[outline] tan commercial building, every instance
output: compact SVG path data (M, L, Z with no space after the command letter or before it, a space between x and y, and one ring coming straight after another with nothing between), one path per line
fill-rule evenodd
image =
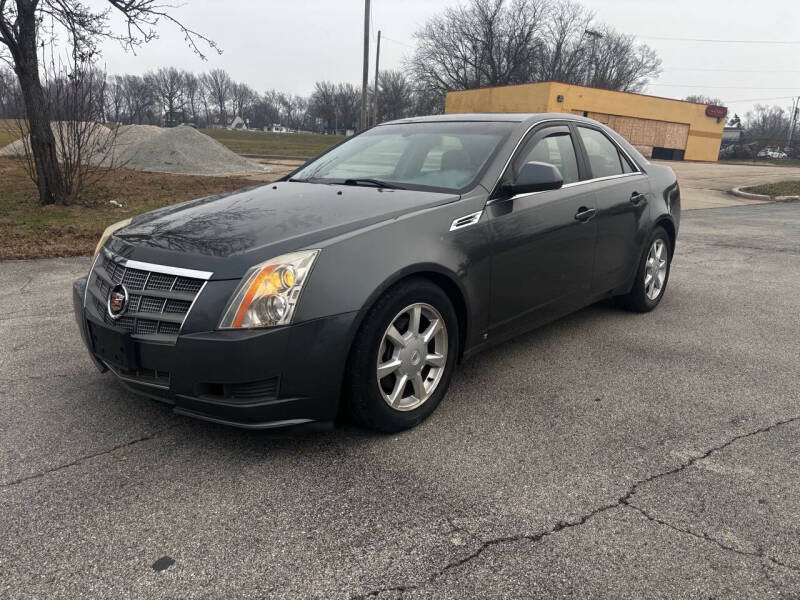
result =
M612 91L556 82L543 82L449 92L446 99L446 113L540 113L547 112L570 113L588 117L606 124L625 138L647 157L670 160L717 161L728 110L722 107L632 93Z

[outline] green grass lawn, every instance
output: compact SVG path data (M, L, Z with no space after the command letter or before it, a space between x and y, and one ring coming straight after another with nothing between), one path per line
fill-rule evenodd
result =
M767 195L772 197L781 196L800 196L800 180L791 180L781 182L761 185L745 188L744 191L757 194Z
M142 172L120 169L109 172L106 178L85 191L79 204L67 206L38 206L36 188L29 178L21 160L0 157L0 260L85 255L91 254L103 230L110 224L159 207L216 193L232 191L258 184L251 180L233 177L203 177ZM113 198L124 206L118 209L108 203Z
M314 157L344 139L343 136L312 134L269 133L257 131L231 131L224 129L213 128L200 130L229 148L239 154L297 157Z
M0 119L0 148L2 148L19 138L20 134L17 121L10 119Z
M765 159L759 158L751 160L739 159L720 159L718 164L741 164L745 165L785 167L800 167L800 159Z

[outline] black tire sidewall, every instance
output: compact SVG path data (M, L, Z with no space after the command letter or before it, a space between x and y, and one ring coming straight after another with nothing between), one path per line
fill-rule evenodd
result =
M666 292L669 280L671 270L672 246L669 235L660 225L653 230L645 246L640 262L633 291L633 301L642 312L646 312L654 309L662 300ZM646 264L648 255L652 246L657 239L661 239L665 243L667 250L667 269L663 286L660 293L655 299L651 300L645 292L644 281L646 273Z
M350 410L356 421L369 428L385 432L396 432L413 427L428 417L438 406L448 389L457 358L459 343L459 332L457 316L449 297L442 289L429 281L415 278L397 284L380 297L366 315L356 336L348 365L346 392L348 396ZM379 390L375 369L379 348L384 332L398 313L408 306L420 302L431 304L441 315L447 328L448 354L444 372L435 392L425 403L411 411L399 411L392 408L385 402Z

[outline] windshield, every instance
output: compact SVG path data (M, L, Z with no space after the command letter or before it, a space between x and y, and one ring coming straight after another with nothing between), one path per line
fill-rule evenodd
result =
M292 176L291 181L306 181L318 183L335 183L355 185L378 185L385 183L389 187L439 191L458 192L471 188L516 124L503 122L439 122L435 123L416 123L378 126L342 144L304 167Z

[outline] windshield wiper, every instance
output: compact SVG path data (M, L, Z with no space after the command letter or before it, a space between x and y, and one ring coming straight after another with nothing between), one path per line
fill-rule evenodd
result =
M345 180L344 181L344 185L356 186L363 185L368 185L380 188L402 190L407 189L399 185L372 178L350 178Z

